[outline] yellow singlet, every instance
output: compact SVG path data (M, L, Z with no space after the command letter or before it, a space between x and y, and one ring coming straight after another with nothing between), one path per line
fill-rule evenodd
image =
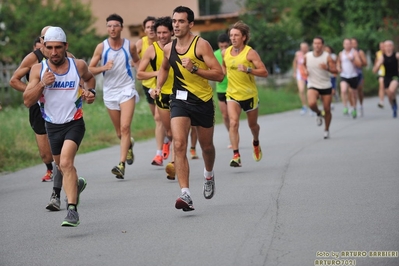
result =
M385 76L385 66L382 64L379 69L378 72L378 76L382 77ZM383 57L383 54L381 50L380 50L376 52L376 57L378 58Z
M254 64L246 59L248 53L252 48L246 45L242 51L238 55L234 56L231 55L232 46L228 47L225 52L224 59L226 66L228 84L226 92L226 96L234 99L238 101L246 100L258 96L258 91L256 85L254 76L245 72L238 71L238 65L241 64L247 67L254 68Z
M150 46L147 35L146 37L145 35L143 38L142 36L142 47L139 55L141 59L148 48ZM148 88L152 89L156 87L156 79L154 76L153 78L146 80L142 80L142 85ZM151 64L152 63L148 64L145 70L147 72L151 72L155 70L151 65Z
M155 51L156 70L159 70L161 67L164 56L164 52L157 42L154 42L153 44ZM161 89L161 93L166 94L172 94L173 80L173 69L171 68L169 68L168 78Z

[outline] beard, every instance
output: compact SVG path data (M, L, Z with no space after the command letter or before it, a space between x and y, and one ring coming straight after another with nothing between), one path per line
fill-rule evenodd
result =
M64 57L62 58L56 58L54 61L51 57L49 60L52 64L56 66L60 66L65 62L66 58Z

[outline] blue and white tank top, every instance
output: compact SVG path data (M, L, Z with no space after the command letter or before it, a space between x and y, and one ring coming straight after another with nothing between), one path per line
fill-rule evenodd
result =
M62 74L53 73L55 76L55 82L45 87L42 95L39 100L42 115L45 121L57 124L64 124L73 120L77 120L83 117L83 108L82 96L83 90L80 86L80 76L73 58L66 58L69 65L67 72ZM48 64L48 60L40 62L42 66L40 75L41 79L49 67Z
M109 44L108 39L103 41L102 64L105 65L108 61L112 60L114 61L112 69L103 72L103 86L104 98L112 99L114 96L116 97L120 95L121 91L127 89L125 88L135 89L135 80L131 70L130 62L131 60L130 47L130 43L128 39L123 39L123 43L122 47L117 50L112 49Z

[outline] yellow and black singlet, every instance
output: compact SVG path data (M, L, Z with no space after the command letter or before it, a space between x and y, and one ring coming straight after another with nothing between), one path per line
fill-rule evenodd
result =
M161 67L164 56L164 52L157 42L155 42L154 41L153 46L155 50L155 57L154 59L156 67L156 70L159 70ZM162 85L161 92L163 94L172 94L173 80L173 69L171 68L170 67L167 79L163 86Z
M147 35L146 37L145 35L143 38L142 36L142 47L139 55L141 59L142 58L145 52L149 47L150 46ZM142 85L146 87L151 89L156 87L156 78L154 77L146 80L142 80ZM145 70L145 72L151 72L156 70L155 67L155 61L151 60L150 59L150 64L148 64Z
M212 88L209 84L207 79L203 78L198 75L194 73L190 73L190 71L183 67L181 62L181 58L190 58L194 65L200 69L208 69L208 67L205 63L202 58L198 58L195 51L199 36L195 36L187 51L183 54L179 54L176 50L177 39L173 40L169 60L170 65L173 69L174 73L173 94L172 97L175 98L177 90L182 91L188 91L188 96L186 102L196 104L206 102L213 98L212 97L213 93Z

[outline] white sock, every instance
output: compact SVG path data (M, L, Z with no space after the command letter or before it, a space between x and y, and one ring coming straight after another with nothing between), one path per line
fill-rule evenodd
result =
M211 177L214 175L214 171L213 170L209 172L204 168L204 177L206 177L204 178Z
M165 136L164 138L164 142L165 144L169 142L170 141L168 137Z
M191 195L191 194L189 190L189 188L182 188L181 191L182 194L187 193L190 197Z
M162 150L157 150L156 153L156 155L162 156Z

